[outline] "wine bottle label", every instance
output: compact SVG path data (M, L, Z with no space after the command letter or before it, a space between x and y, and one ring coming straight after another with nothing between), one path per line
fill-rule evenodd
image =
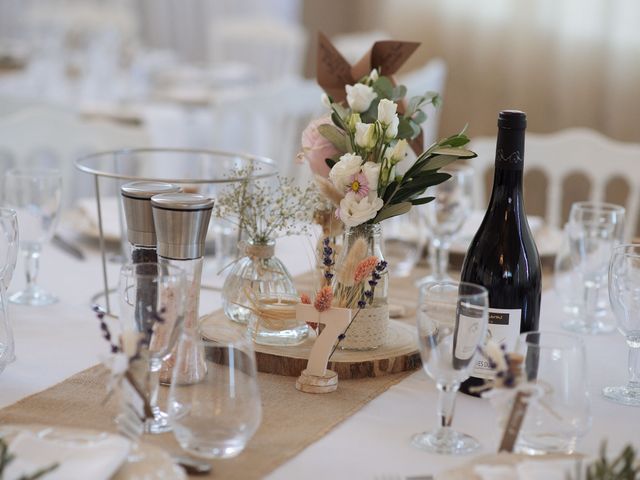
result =
M521 319L521 309L504 309L488 308L488 325L485 343L490 340L500 345L506 345L507 351L513 351L515 347L517 339L520 333ZM481 356L477 359L472 376L480 378L490 379L494 377L495 373L489 364L488 360Z
M454 356L457 360L464 361L465 365L468 365L476 350L481 332L482 318L482 309L477 308L470 305L460 305L457 318L458 323L455 333L456 336L455 341Z

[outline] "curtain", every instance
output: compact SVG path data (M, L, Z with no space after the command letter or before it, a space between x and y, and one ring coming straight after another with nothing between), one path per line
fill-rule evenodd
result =
M458 0L377 0L377 14L371 28L387 30L394 38L420 41L424 44L412 60L414 68L430 57L442 57L447 63L449 72L441 128L442 132L454 131L469 122L471 135L494 134L498 109L515 108L527 111L531 131L548 132L572 126L583 126L596 129L611 137L623 140L640 141L640 30L637 26L640 19L640 0Z

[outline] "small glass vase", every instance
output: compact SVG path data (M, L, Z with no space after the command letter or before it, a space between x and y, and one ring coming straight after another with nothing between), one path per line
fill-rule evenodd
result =
M365 290L369 289L369 282L366 278L358 288L362 291L355 291L353 295L349 295L350 301L343 301L333 306L352 308L352 321L345 334L345 338L339 343L339 348L346 350L374 350L386 342L389 321L388 306L388 273L385 268L373 290L373 298L370 303L364 294ZM342 250L336 262L336 272L334 291L341 288L340 284L345 285L349 288L349 283L353 283L353 270L356 264L365 258L371 256L376 256L381 261L385 261L382 249L381 228L380 224L364 224L349 229L345 232ZM366 299L366 306L362 309L358 309L357 302L362 299Z
M302 321L297 321L295 313L295 305L300 301L291 276L285 266L275 255L275 242L270 240L265 242L249 241L244 247L244 256L236 262L226 278L223 288L223 306L225 314L230 320L246 325L254 341L259 344L270 345L296 345L304 341L308 334L308 326Z

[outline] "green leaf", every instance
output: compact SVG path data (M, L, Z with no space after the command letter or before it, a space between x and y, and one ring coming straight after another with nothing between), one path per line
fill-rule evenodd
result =
M334 112L331 115L332 122L338 127L344 130L347 130L347 126L345 124L339 116L339 115Z
M373 223L377 223L389 218L407 213L412 207L412 204L409 202L401 202L403 203L394 204L384 207L378 212L377 216L373 219Z
M406 96L407 92L407 88L403 85L399 85L395 87L394 87L392 91L392 94L391 99L395 101L403 99Z
M377 119L377 112L378 106L380 99L376 97L371 103L368 109L364 112L360 112L361 121L364 123L374 123Z
M436 197L422 197L424 198L419 198L411 200L411 204L415 206L420 205L426 204L436 199L434 198Z
M389 78L385 76L380 76L372 85L372 87L377 94L381 98L391 99L393 95L393 85Z
M433 171L437 170L446 166L459 159L457 156L447 155L439 155L429 159L425 164L420 170L420 172Z
M440 147L458 147L463 146L469 143L469 139L463 132L458 134L454 135L440 141L436 144Z
M387 203L395 191L398 185L398 181L394 180L386 187L383 197L382 197L384 202Z
M408 118L400 115L399 119L398 130L397 138L402 139L411 139L413 134L413 129Z
M407 110L405 113L406 115L411 116L418 110L424 106L429 104L433 104L437 109L441 104L441 98L437 92L428 91L424 95L412 97L409 102Z
M338 162L330 158L326 158L325 161L325 162L330 169Z
M411 119L418 124L420 124L427 120L427 115L424 111L420 110L418 110L412 115Z
M442 148L437 148L431 152L434 155L449 155L456 156L459 158L473 158L477 156L477 154L470 150L461 148L457 148L441 147Z
M348 141L346 137L345 132L333 125L327 124L322 124L318 126L318 132L324 137L332 143L338 150L342 152L346 152L348 148Z

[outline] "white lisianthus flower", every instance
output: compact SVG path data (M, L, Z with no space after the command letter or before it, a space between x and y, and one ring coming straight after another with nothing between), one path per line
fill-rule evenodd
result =
M363 162L362 158L358 155L347 153L340 157L340 160L334 165L329 173L329 179L338 190L342 192L346 189L352 177L360 172L361 166Z
M321 101L324 106L328 108L331 108L331 102L328 95L326 93L322 93L321 97Z
M377 81L379 77L379 73L378 72L376 68L372 69L369 75L369 79L373 82Z
M375 124L357 123L355 126L355 141L358 146L366 150L370 150L374 148L377 141Z
M387 141L394 139L397 135L398 134L399 118L397 114L395 114L392 119L388 126L386 127L384 136Z
M401 139L396 143L392 149L386 151L385 155L388 159L393 166L398 163L404 159L407 153L408 143L405 139Z
M359 199L355 193L350 192L340 201L339 216L343 223L348 227L354 227L374 218L379 210L383 207L384 203L382 199L378 197L370 198L369 196Z
M381 167L379 163L368 161L363 164L361 168L363 173L367 179L368 186L369 188L369 192L373 192L377 191L378 184Z
M345 87L347 95L347 102L352 111L357 112L364 112L370 107L371 103L377 96L372 87L360 83L353 85L348 85Z
M356 129L356 125L361 122L361 118L359 114L357 113L352 113L349 118L347 124L347 126L352 133L355 133Z
M377 120L385 126L390 125L396 115L398 105L394 102L390 100L386 99L381 99L378 105L377 114Z

